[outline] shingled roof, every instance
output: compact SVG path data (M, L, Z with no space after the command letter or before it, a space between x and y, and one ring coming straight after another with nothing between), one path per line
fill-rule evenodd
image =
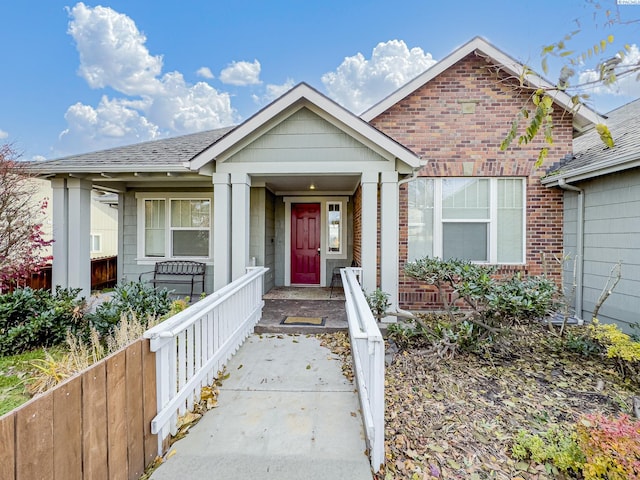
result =
M568 182L582 180L596 176L635 167L640 164L640 98L610 112L607 116L606 124L609 128L615 144L613 148L609 148L604 144L595 128L573 140L574 154L548 174L542 183L551 186L556 185L561 178Z
M181 172L190 170L183 165L236 127L226 127L192 134L124 146L83 154L69 156L57 159L34 163L32 168L42 174L93 172Z

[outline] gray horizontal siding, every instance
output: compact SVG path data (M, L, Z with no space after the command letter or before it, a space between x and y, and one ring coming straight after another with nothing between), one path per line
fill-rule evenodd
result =
M123 271L119 276L125 281L138 281L139 277L141 273L153 270L154 266L147 264L139 264L137 260L137 201L135 197L135 192L127 192L120 197L124 203L123 248ZM205 292L211 293L213 289L213 267L208 265L205 277ZM175 290L178 293L187 294L191 286L181 285L166 285L166 288Z
M307 109L303 108L261 136L237 153L233 155L231 161L235 163L248 162L277 163L305 161L309 162L362 161L386 161L384 158L346 133Z
M627 172L600 177L578 185L585 190L584 258L583 317L590 320L595 305L610 276L611 269L618 260L622 262L622 274L620 282L601 308L598 316L601 321L610 322L614 321L624 328L626 324L640 321L640 170L636 169ZM574 192L565 192L565 250L575 251L576 214L577 196Z
M577 241L577 237L576 233L577 229L576 215L577 209L577 194L573 192L567 191L564 195L564 215L563 244L563 251L567 259L563 264L563 279L566 294L570 293L571 286L574 282L574 263L576 255Z

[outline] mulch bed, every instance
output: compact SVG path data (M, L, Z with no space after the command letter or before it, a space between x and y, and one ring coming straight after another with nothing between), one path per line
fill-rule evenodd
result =
M391 364L387 366L385 388L386 414L385 418L386 464L375 476L376 480L409 479L454 479L477 480L483 479L536 480L558 478L541 465L514 460L510 455L513 439L519 430L525 429L531 432L547 431L553 424L572 425L582 414L600 412L614 415L632 412L632 397L640 394L640 385L622 378L613 362L597 356L585 357L567 350L562 341L545 330L535 327L515 327L512 333L481 355L463 352L449 359L438 358L427 349L409 349L396 353ZM352 378L348 337L345 333L322 336L324 344L343 357L345 376Z

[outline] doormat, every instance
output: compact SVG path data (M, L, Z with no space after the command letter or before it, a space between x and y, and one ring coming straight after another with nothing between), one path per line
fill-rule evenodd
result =
M280 323L283 325L295 325L318 326L325 326L325 317L310 317L290 316L286 316Z

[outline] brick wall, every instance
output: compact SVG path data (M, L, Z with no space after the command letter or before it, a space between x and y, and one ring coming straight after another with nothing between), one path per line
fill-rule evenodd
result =
M482 176L527 176L526 247L526 265L506 266L500 272L506 274L520 271L526 274L541 274L543 269L542 252L546 258L547 269L555 278L560 279L560 270L551 259L562 252L562 190L542 188L539 181L548 166L557 162L572 151L572 117L557 106L554 115L554 145L550 147L546 165L536 169L533 165L545 140L537 139L529 145L517 146L517 140L507 152L499 152L499 146L517 113L527 101L529 94L514 87L514 81L498 74L483 58L471 54L371 121L373 125L413 151L428 162L419 175L431 177ZM400 192L399 282L400 307L414 309L439 308L436 291L403 275L403 267L407 260L407 189L404 185ZM475 109L474 113L463 113L463 107Z
M362 265L361 260L362 226L362 189L359 185L353 196L353 261L358 265Z

